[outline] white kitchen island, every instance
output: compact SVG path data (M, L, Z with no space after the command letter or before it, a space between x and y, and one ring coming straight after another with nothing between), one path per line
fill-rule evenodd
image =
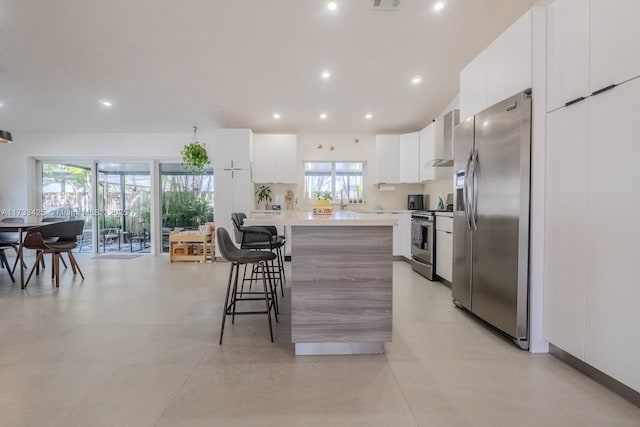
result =
M295 344L296 355L319 354L374 354L384 352L384 343L392 340L392 254L394 218L387 214L365 214L338 210L332 215L314 215L310 212L289 211L255 214L245 220L245 225L271 225L291 227L292 252L292 274L290 279L292 304L292 340Z

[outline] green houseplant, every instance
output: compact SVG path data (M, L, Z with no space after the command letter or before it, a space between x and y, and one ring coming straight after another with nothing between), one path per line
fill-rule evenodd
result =
M258 204L259 204L264 201L265 203L265 209L269 209L270 208L269 204L271 203L272 199L272 192L269 186L263 185L258 188L258 189L255 194L257 195L258 199Z
M205 166L210 163L207 151L205 145L198 142L196 136L197 130L197 126L193 126L193 138L190 144L185 145L181 153L182 154L183 164L194 170L192 171L199 174L204 174Z
M330 207L330 203L332 199L331 192L329 191L315 191L311 194L316 200L316 206L321 207Z
M196 141L192 142L192 143L185 145L181 153L182 154L183 164L191 168L195 172L199 174L204 174L205 166L210 163L207 151L204 145Z

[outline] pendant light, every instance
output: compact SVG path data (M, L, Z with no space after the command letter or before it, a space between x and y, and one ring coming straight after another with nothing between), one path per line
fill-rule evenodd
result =
M13 141L11 133L7 131L1 130L0 131L0 143L12 143Z

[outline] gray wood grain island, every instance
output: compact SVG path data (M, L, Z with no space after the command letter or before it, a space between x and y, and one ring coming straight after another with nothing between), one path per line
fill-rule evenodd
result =
M392 238L395 219L388 215L354 213L341 211L330 215L313 215L309 212L284 211L276 214L255 214L244 222L249 225L266 225L291 226L292 252L292 273L290 278L292 305L292 340L295 344L296 355L315 354L368 354L383 353L385 342L392 341Z

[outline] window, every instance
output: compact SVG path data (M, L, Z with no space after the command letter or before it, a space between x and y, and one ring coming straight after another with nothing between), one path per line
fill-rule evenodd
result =
M314 199L313 194L318 191L329 192L334 200L340 200L356 202L360 201L364 201L363 182L365 162L304 162L305 178L304 189L305 195L305 199L310 201Z

